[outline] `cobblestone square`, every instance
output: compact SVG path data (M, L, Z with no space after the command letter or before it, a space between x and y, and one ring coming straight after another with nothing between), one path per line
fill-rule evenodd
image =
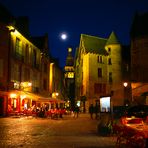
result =
M20 147L27 148L111 148L115 147L115 137L102 137L97 134L97 126L98 120L93 119L93 121L88 114L79 114L79 118L74 118L70 115L66 115L62 118L64 119L59 119L53 120L55 119L42 118L22 117L16 118L18 117L0 118L0 148L22 148Z

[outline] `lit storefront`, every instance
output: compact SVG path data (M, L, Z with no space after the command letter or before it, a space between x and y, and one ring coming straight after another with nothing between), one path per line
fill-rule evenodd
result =
M8 95L8 114L12 112L20 112L26 109L28 109L32 107L34 105L36 105L36 102L38 98L38 96L31 93L19 91L16 90L11 92Z

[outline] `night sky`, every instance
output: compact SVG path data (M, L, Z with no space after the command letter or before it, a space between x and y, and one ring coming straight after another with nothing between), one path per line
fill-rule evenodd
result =
M60 66L62 67L64 66L67 54L67 48L72 47L74 51L79 46L80 36L81 33L106 38L109 36L112 31L114 31L122 44L129 44L130 39L129 34L131 24L136 11L141 13L144 12L148 12L148 0L0 0L1 3L15 16L28 16L30 21L30 32L32 36L41 36L48 32L49 40L49 46L51 55L56 58L60 58ZM67 40L61 40L59 35L63 32L66 32L68 36Z

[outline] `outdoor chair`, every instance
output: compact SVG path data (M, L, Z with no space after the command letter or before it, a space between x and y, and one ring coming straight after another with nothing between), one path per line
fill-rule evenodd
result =
M138 132L137 133L130 137L126 144L129 148L145 148L145 142L144 135L142 133Z

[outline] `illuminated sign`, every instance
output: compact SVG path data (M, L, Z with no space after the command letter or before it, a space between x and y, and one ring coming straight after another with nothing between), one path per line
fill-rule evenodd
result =
M110 97L109 96L107 97L101 97L100 100L100 111L103 112L110 112L111 108Z

